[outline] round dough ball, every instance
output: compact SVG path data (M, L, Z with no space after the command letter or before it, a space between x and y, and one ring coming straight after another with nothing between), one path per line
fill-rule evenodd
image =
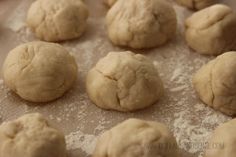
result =
M178 3L190 9L199 10L201 10L202 9L210 6L217 3L219 1L217 0L176 0Z
M200 98L203 102L217 110L218 110L228 115L235 115L236 113L236 70L235 72L236 66L236 52L228 52L219 56L215 59L211 61L204 66L194 75L193 80L193 84Z
M109 109L121 111L131 111L144 108L149 106L153 104L162 96L163 90L163 86L157 70L149 59L144 56L139 54L135 54L127 51L128 52L111 52L105 57L100 60L99 61L94 68L93 68L88 72L86 85L88 94L91 100L98 106L104 109Z
M186 20L186 28L185 37L187 42L189 46L197 52L201 54L212 55L218 55L224 52L236 49L236 36L235 38L236 30L236 16L235 12L227 6L218 4L204 9L195 13L190 17Z
M62 96L66 91L70 89L72 85L75 81L77 76L77 66L74 57L69 54L63 47L58 44L42 42L31 42L29 43L23 44L17 47L10 52L5 60L3 67L3 73L4 81L8 87L16 93L21 97L26 100L34 102L47 102L58 98Z
M31 114L27 114L13 121L3 123L0 127L0 156L3 157L66 157L66 147L64 135L59 131L55 129L49 125L46 119L44 119L42 115L37 113L33 113Z
M235 135L236 129L236 119L234 119L230 121L219 126L214 132L208 143L204 157L235 157L236 151L236 133Z
M104 0L104 2L107 6L111 7L115 4L117 0Z
M31 6L28 12L27 19L27 23L29 27L30 27L37 37L43 40L48 41L60 41L67 40L80 37L85 30L87 24L86 21L88 17L88 10L85 4L80 0L36 0Z
M179 157L179 150L176 141L174 137L167 127L163 124L156 122L139 120L137 119L129 119L102 134L98 140L96 148L94 154L93 152L93 157Z
M175 10L173 8L168 2L161 0L118 0L108 12L106 17L106 21L108 29L108 34L111 41L116 45L122 46L126 46L137 49L157 47L165 43L175 35L177 22Z

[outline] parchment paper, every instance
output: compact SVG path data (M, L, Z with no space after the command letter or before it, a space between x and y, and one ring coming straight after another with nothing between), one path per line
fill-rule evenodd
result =
M207 107L198 99L191 84L191 80L192 74L204 64L214 57L202 56L189 49L185 43L183 34L184 30L183 22L185 18L193 13L171 1L177 13L178 19L178 30L174 39L164 46L154 49L135 51L143 54L151 58L158 69L165 86L165 96L158 102L154 105L146 109L130 113L123 113L112 111L106 111L96 107L88 98L85 89L85 79L87 71L102 57L111 51L122 51L128 49L117 47L111 44L106 33L105 20L105 16L108 9L102 2L102 0L84 0L90 11L86 33L79 39L60 43L67 48L76 58L79 68L77 81L73 88L61 98L53 102L45 104L35 104L23 100L9 90L3 83L2 78L2 74L0 74L0 116L1 122L16 118L24 113L35 112L39 112L43 114L57 127L65 133L68 146L68 157L90 156L93 151L96 141L98 135L120 122L128 118L132 117L163 122L171 129L174 134L181 149L183 157L200 157L204 149L204 144L210 136L212 131L215 127L232 118L226 116ZM26 12L33 0L0 0L0 69L8 52L20 43L37 40L24 23ZM221 1L236 9L236 2L232 0Z

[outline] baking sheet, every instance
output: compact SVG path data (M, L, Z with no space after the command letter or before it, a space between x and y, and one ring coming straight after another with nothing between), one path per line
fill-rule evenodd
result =
M105 23L105 16L108 8L102 4L102 0L84 0L90 11L90 16L88 20L88 26L84 35L79 39L60 43L74 55L77 61L79 69L78 78L73 88L61 98L53 102L45 104L35 104L23 100L9 90L3 83L2 78L2 74L0 74L0 122L7 120L13 119L25 113L34 112L39 112L45 115L54 125L62 130L66 136L69 157L90 156L95 146L97 137L103 132L120 122L131 117L163 122L171 129L174 134L181 149L183 157L201 157L204 149L204 144L207 140L215 127L231 118L226 116L207 107L197 98L195 93L191 84L191 78L193 73L213 57L202 56L192 51L186 46L183 35L184 30L183 23L185 18L189 16L192 12L178 5L171 1L177 13L178 19L178 30L174 39L167 44L159 48L139 51L136 52L142 53L151 58L158 69L165 86L165 95L158 103L146 109L130 113L122 113L114 111L106 111L98 108L90 102L85 91L85 78L88 71L99 59L111 51L120 51L127 50L112 45L107 37ZM25 42L37 40L25 25L25 16L29 7L33 0L0 0L0 69L7 53L17 45ZM221 3L226 3L236 10L236 2L233 0L226 0Z

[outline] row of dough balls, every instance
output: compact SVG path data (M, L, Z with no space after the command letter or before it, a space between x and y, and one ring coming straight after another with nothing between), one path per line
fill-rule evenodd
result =
M111 52L97 63L95 67L88 72L86 82L87 92L92 101L98 106L105 109L111 109L121 111L130 111L144 108L153 104L162 96L163 90L163 86L157 70L151 61L145 56L126 51L128 52ZM73 56L59 44L38 41L23 44L10 51L3 64L3 76L5 84L13 91L23 99L33 102L46 102L54 100L60 97L72 87L77 77L77 65Z
M105 2L111 7L106 16L106 22L109 38L115 45L122 46L126 46L137 49L156 47L162 45L175 36L177 24L176 13L172 6L164 0L117 0L106 0ZM234 35L236 32L236 15L234 11L227 6L219 4L214 5L218 0L176 0L180 3L192 9L204 9L195 13L186 20L186 24L185 37L188 45L198 53L212 55L218 55L224 52L236 49L236 39ZM85 30L86 26L86 21L88 17L88 9L82 0L37 0L31 6L28 12L27 23L36 36L42 40L56 42L80 37Z
M98 139L97 144L92 156L95 157L138 157L136 156L145 157L154 157L158 156L163 157L180 157L180 151L175 138L169 129L163 124L158 122L141 120L131 118L104 132ZM67 155L65 137L63 133L49 124L49 123L40 113L30 113L18 118L18 119L6 122L0 125L0 157L14 157L18 156L23 157L66 157ZM207 145L204 157L232 157L235 155L236 139L235 133L236 129L236 119L235 119L217 127Z
M157 69L148 58L140 54L135 54L126 50L126 52L111 52L106 56L98 61L98 63L88 72L86 80L86 88L90 99L98 106L104 109L108 109L126 112L141 109L150 106L159 100L163 94L164 90L162 81L159 76ZM34 102L46 102L54 100L60 97L72 87L77 77L77 65L73 56L59 44L37 41L20 45L10 52L5 60L3 67L3 77L6 85L23 99ZM193 77L193 84L201 100L208 105L228 115L236 115L236 98L235 100L236 75L235 71L236 65L236 52L226 52L202 67Z

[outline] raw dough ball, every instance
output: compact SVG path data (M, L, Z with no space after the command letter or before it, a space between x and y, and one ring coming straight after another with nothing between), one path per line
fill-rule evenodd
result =
M36 35L39 38L46 41L61 41L75 38L80 37L85 30L86 26L86 21L88 17L88 10L84 3L80 0L36 0L31 6L28 12L27 21L28 25Z
M21 97L29 101L36 102L45 102L53 100L62 96L66 91L70 89L75 80L77 76L77 66L74 57L69 54L63 47L58 44L42 42L32 42L24 44L17 47L10 52L7 57L4 64L3 69L4 80L8 87L15 92Z
M175 138L166 126L160 123L150 121L146 121L135 119L130 119L125 121L106 132L99 138L93 157L179 157L179 152L177 144Z
M200 69L194 76L193 79L193 84L202 101L208 105L226 114L231 115L235 115L236 113L236 61L236 52L228 52L219 56L215 59L211 61Z
M110 7L112 7L115 3L117 0L104 0L104 3Z
M27 114L13 121L3 123L0 127L0 156L3 157L66 157L66 146L64 136L63 134L49 125L46 119L44 119L42 115L37 113L32 114Z
M107 56L103 58L97 63L95 67L90 70L87 76L87 81L86 85L88 94L91 100L98 106L105 109L109 109L121 111L131 111L144 108L149 106L153 104L162 96L163 90L163 86L157 70L149 59L144 56L139 54L135 54L131 52L110 52Z
M219 1L217 0L176 0L178 3L182 5L187 7L188 8L196 10L199 10L207 7L217 3Z
M235 135L236 129L236 119L234 119L230 121L219 126L214 132L208 144L205 155L204 157L235 157L236 151L236 133Z
M123 46L127 46L138 49L145 48L150 48L159 46L167 42L171 38L175 35L177 22L176 18L176 14L173 8L169 3L164 0L119 0L114 4L112 8L108 11L106 19L108 30L108 35L112 42L116 45Z
M222 53L227 51L236 49L236 36L235 38L236 30L236 16L235 12L227 6L223 5L214 5L210 7L202 10L195 13L190 17L186 20L186 30L185 34L186 40L189 46L193 49L197 51L198 53L212 55L218 55Z

